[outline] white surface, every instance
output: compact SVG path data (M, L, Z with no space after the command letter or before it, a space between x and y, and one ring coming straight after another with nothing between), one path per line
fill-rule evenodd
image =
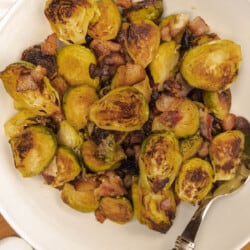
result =
M0 20L6 15L9 9L13 6L16 1L17 0L0 0Z
M24 240L20 238L16 237L8 237L0 241L0 250L32 250L32 247Z
M183 203L178 207L176 218L172 227L166 235L154 232L134 221L123 226L108 222L101 224L96 221L93 214L85 214L75 211L64 205L60 198L59 192L52 188L45 185L40 177L25 179L15 170L8 142L3 131L3 124L13 113L12 102L0 84L0 163L0 211L19 234L23 236L37 250L116 250L167 250L171 249L177 236L183 229L190 218L194 209L191 205ZM238 81L232 88L233 100L232 111L250 119L249 99L250 89L250 77L249 73L250 65L250 4L248 0L168 0L166 6L166 13L170 13L183 11L202 16L210 26L213 31L217 32L221 37L231 39L241 44L244 58ZM237 250L250 239L250 182L237 193L229 197L217 201L212 207L197 236L197 250ZM19 0L0 24L0 72L8 64L18 60L23 49L44 39L51 31L43 14L44 0Z

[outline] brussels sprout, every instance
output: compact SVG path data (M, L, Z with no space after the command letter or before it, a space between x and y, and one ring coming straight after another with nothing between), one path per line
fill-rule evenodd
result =
M19 135L10 139L10 143L12 150L15 164L16 168L20 171L23 177L29 177L37 175L43 171L48 165L53 158L55 154L57 147L57 143L54 134L47 128L43 126L31 126L26 129Z
M213 169L209 162L198 158L191 158L183 163L175 183L175 190L180 199L194 204L203 199L208 193L212 187L214 174Z
M96 176L88 175L87 175L79 179L72 184L68 183L65 184L62 190L61 195L62 200L68 205L72 208L82 212L90 212L94 211L98 208L99 204L99 199L100 198L95 195L95 190L98 186L99 185Z
M227 89L227 90L220 92L212 92L204 91L203 94L203 98L205 106L207 107L209 111L213 113L215 116L221 120L223 120L228 114L230 110L231 106L231 93L230 89Z
M136 64L140 64L145 68L149 65L157 53L159 48L160 42L160 30L156 24L149 20L140 20L132 23L128 25L127 31L127 35L125 41L125 46L129 55L133 59Z
M150 72L155 84L159 85L158 86L158 89L161 90L163 89L163 82L173 75L179 60L179 58L178 45L173 41L169 41L171 42L165 42L161 44L158 51L156 55L150 64L149 67Z
M134 213L136 218L140 223L145 225L149 228L153 230L158 231L162 233L166 233L172 225L172 220L174 219L176 211L176 204L174 195L171 189L165 189L160 191L156 193L152 192L143 192L143 191L136 181L134 181L132 187L132 197L134 209Z
M96 59L94 54L89 48L79 45L73 44L75 45L70 45L66 46L60 50L57 55L58 70L61 75L65 78L70 86L74 86L83 84L87 84L96 88L98 87L99 83L99 78L92 78L89 72L89 68L91 64L96 64Z
M143 0L145 1L134 2L131 7L126 9L123 11L123 15L131 22L133 22L139 20L143 20L148 19L152 21L156 21L159 19L163 12L163 1L161 0Z
M121 25L121 15L119 10L117 6L114 2L113 0L101 0L97 2L98 7L101 14L97 21L93 24L90 24L88 30L88 35L95 39L108 40L114 39L116 37Z
M77 1L73 0L47 0L46 2L45 9L44 13L48 20L52 30L56 33L59 39L64 42L69 44L70 43L82 44L86 42L85 38L87 33L87 31L89 24L94 23L99 16L100 16L100 12L98 8L97 4L95 0L81 0Z
M35 67L35 66L29 63L25 62L17 62L9 65L4 71L0 73L0 77L3 81L4 87L9 94L14 100L16 109L31 109L39 111L41 110L46 112L48 115L52 115L56 118L61 119L62 113L60 106L60 99L57 92L51 85L49 79L45 76L46 72L44 69L39 66Z
M168 189L171 185L175 179L178 173L182 160L181 154L179 150L179 145L178 141L175 136L172 132L162 132L160 133L152 134L145 139L142 145L141 150L139 156L139 163L140 175L139 182L141 187L147 190L152 190L156 192L162 189Z
M90 120L94 122L97 126L103 129L119 131L131 131L135 130L140 129L143 125L148 119L149 112L148 105L144 97L138 90L133 87L120 87L112 90L106 95L92 105L90 111L89 116Z
M103 197L100 202L99 206L95 212L96 217L99 222L103 223L106 218L112 221L120 224L124 224L128 222L132 219L133 215L133 211L132 206L130 202L127 198L123 197L118 198L114 197Z
M82 85L72 88L70 88L65 94L63 98L63 108L67 121L77 130L79 130L85 127L87 123L90 107L92 104L98 100L98 97L95 89L94 88L87 85Z
M181 66L181 72L184 77L189 84L193 87L209 91L221 91L226 89L230 87L232 83L236 80L240 65L242 60L241 49L239 45L231 41L227 40L214 40L216 41L209 42L193 48L186 52L183 58Z
M81 170L81 168L77 158L72 150L64 146L59 146L56 153L55 157L55 161L52 161L48 167L43 171L43 175L45 179L48 183L49 184L54 187L59 187L63 185L67 182L74 180L76 176L78 176Z
M215 180L229 180L233 178L241 162L241 158L244 147L244 135L241 131L237 130L232 130L221 133L214 137L211 143L209 151L209 155L215 172Z
M190 100L186 98L180 98L178 102L173 102L173 105L170 105L169 109L154 118L152 126L152 130L156 131L165 130L171 130L175 133L177 137L188 137L194 135L197 131L199 127L199 111L196 105Z
M188 159L196 155L196 154L199 150L201 147L203 142L203 138L199 134L195 134L195 135L189 137L181 140L180 143L180 150L182 154L183 158L183 161Z

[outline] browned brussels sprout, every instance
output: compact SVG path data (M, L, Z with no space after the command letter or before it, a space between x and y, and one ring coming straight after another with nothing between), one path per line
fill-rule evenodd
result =
M209 162L205 160L198 158L191 158L183 163L175 183L175 190L180 199L194 204L203 199L208 193L212 187L214 175L213 169Z
M92 87L87 85L82 85L72 88L70 88L65 94L63 98L63 108L67 121L77 130L79 130L85 127L88 121L88 117L90 108L92 104L98 100L98 97L95 88Z
M177 175L182 161L182 157L179 150L179 145L178 141L175 136L172 132L162 132L160 133L152 134L145 139L142 145L139 157L139 166L140 172L139 183L142 188L156 192L162 189L168 189L171 185L175 179Z
M128 25L127 31L127 35L125 41L125 45L129 55L133 59L136 64L140 64L145 68L149 65L157 53L159 48L160 42L160 30L156 24L149 20L138 20Z
M46 168L53 158L55 154L57 148L57 144L56 139L54 135L47 127L41 126L31 126L26 129L19 135L10 139L10 143L12 150L15 164L16 168L20 171L23 177L29 177L37 175L43 171Z
M48 183L49 184L54 187L58 187L62 186L67 182L74 180L76 176L78 176L81 170L81 168L77 158L72 150L68 148L63 146L59 146L56 153L55 158L55 160L51 162L49 166L43 171L43 175L45 179Z
M158 231L162 233L166 233L172 225L172 220L174 219L176 211L176 204L174 195L171 189L165 189L160 191L156 193L152 192L145 192L135 180L132 186L132 197L134 209L134 213L136 218L140 223L145 225L149 228L153 230Z
M58 70L60 75L62 75L70 86L74 86L83 84L87 84L96 88L98 87L99 83L99 78L92 78L89 72L89 68L91 64L96 64L96 59L94 53L88 48L84 46L73 44L75 45L70 45L66 46L60 50L57 55Z
M119 10L117 6L114 2L113 0L99 0L101 1L97 1L97 4L100 12L100 16L95 23L89 25L88 30L88 35L95 39L108 40L114 39L116 37L121 25L121 15Z
M241 162L241 158L244 147L244 135L241 131L237 130L230 130L232 131L227 131L219 134L213 138L210 148L209 153L212 164L214 168L215 174L215 180L229 180L233 178Z
M139 20L143 20L148 19L152 21L157 21L161 16L163 12L163 1L161 0L143 0L145 1L134 2L131 7L124 10L123 13L126 18L131 22L133 22Z
M147 102L142 94L138 90L133 87L120 87L112 90L106 95L92 105L90 111L89 118L100 128L109 130L124 131L131 131L141 129L144 123L148 120L149 110Z
M132 206L130 202L127 198L123 197L103 197L100 201L99 206L95 212L96 219L100 222L102 223L107 219L120 224L124 224L130 221L133 217L133 210Z
M241 62L242 61L241 48L239 45L229 40L216 40L211 42L206 43L193 48L187 51L183 58L181 66L181 72L184 77L189 84L193 87L209 91L221 91L226 89L230 87L232 83L236 80Z
M227 90L220 92L212 92L204 91L203 94L203 98L205 106L207 107L209 111L213 113L215 116L221 120L223 120L228 114L230 110L231 106L231 93L230 89L227 89Z
M85 38L87 33L87 31L89 24L94 23L100 14L97 4L95 0L77 0L79 1L71 0L47 0L45 7L45 15L47 18L53 31L56 33L59 39L66 43L72 43L81 44L86 42Z
M118 167L121 160L126 158L126 156L121 146L117 144L116 143L113 136L111 135L103 139L101 143L98 145L93 141L91 140L85 141L82 146L81 154L85 164L86 164L89 169L95 172L97 172L115 168Z

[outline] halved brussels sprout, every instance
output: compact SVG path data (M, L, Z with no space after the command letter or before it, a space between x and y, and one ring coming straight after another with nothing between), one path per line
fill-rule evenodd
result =
M132 220L133 214L133 210L132 206L130 202L127 198L123 197L103 197L100 202L99 206L95 212L96 217L99 222L103 223L105 219L108 219L112 221L120 224L124 224Z
M118 167L121 160L126 158L126 156L121 146L115 143L114 139L115 138L111 135L102 140L102 142L98 145L93 141L91 140L85 141L82 146L81 154L83 158L84 162L91 171L97 172L115 168Z
M152 192L144 192L135 180L132 186L132 197L134 209L134 213L136 218L140 223L145 225L149 228L153 230L158 231L162 233L166 233L172 225L172 220L174 219L176 211L176 204L174 195L171 189L165 189L160 191L156 193Z
M87 84L96 88L98 87L99 83L99 78L92 78L89 72L89 68L91 64L96 64L96 59L94 53L88 48L84 46L73 44L75 45L70 45L66 46L60 50L57 55L58 70L61 75L65 78L70 86L74 86L83 84Z
M20 171L23 177L29 177L37 175L43 171L48 165L53 158L55 154L57 148L57 144L56 139L53 133L47 127L41 126L31 126L26 129L19 135L10 139L10 143L12 150L15 164L16 168Z
M74 180L76 176L78 176L81 170L81 168L77 158L74 153L71 149L63 146L59 146L56 153L55 157L55 161L52 161L48 167L43 171L43 175L45 179L48 183L49 184L54 187L58 187L62 186L67 182Z
M90 23L94 23L99 16L100 16L100 12L98 8L97 4L95 0L81 0L77 1L73 0L47 0L46 3L44 12L50 24L51 28L57 35L59 39L66 43L71 43L82 44L86 42L85 38L86 36L88 27Z
M101 0L97 2L97 4L100 12L100 16L98 19L95 23L89 25L88 30L88 35L95 39L108 40L114 39L117 35L121 25L121 15L119 10L117 6L114 2L113 0Z
M60 99L58 94L55 89L51 85L49 79L45 76L47 71L40 66L35 67L35 66L29 63L25 62L19 62L8 65L5 70L0 73L0 78L2 79L5 89L14 100L15 107L18 109L31 109L39 111L44 110L48 115L52 115L56 118L61 119L62 113L60 106Z
M227 90L220 92L212 92L204 91L203 94L203 98L205 106L207 107L209 111L213 113L215 116L221 120L223 120L228 114L230 110L231 106L231 93L230 89L227 89Z
M152 77L154 81L154 83L158 85L158 89L161 90L163 89L163 82L173 75L179 60L179 58L178 45L173 41L169 41L171 42L165 42L161 44L157 53L152 61L149 66L149 69Z
M194 204L203 199L208 193L212 187L214 175L213 169L209 162L205 160L198 158L191 158L183 163L175 183L175 190L180 199Z
M65 94L63 98L63 108L67 121L77 130L79 130L85 127L88 121L88 117L90 108L92 104L98 100L98 97L95 88L91 87L87 85L82 85L72 88L70 88Z
M95 175L86 175L79 179L72 184L68 183L65 184L61 193L61 197L64 202L72 208L82 212L90 212L94 211L98 208L99 204L99 199L100 198L95 195L95 190L98 186L99 184L97 179Z
M163 12L163 1L161 0L145 0L143 1L139 1L133 2L132 6L131 7L126 9L123 11L123 15L131 22L133 22L139 20L143 20L147 19L152 21L156 21L159 19Z
M177 175L182 161L182 157L179 149L179 145L178 141L173 133L168 131L150 135L143 142L139 156L139 166L140 172L139 183L141 187L147 190L153 190L153 192L157 192L162 189L167 189L171 186Z
M103 129L119 131L131 131L141 129L144 123L148 120L149 110L147 102L142 94L138 90L133 87L120 87L112 90L106 95L92 105L90 111L89 116L90 120L94 122L97 126Z
M136 64L140 64L145 68L149 65L157 53L159 48L160 42L160 31L157 25L153 22L149 20L138 20L128 25L127 32L127 36L125 40L125 46L129 55L133 59Z
M241 51L241 47L237 44L229 40L217 40L197 46L191 49L186 52L183 58L181 66L181 72L184 77L189 84L193 87L209 91L221 91L226 89L230 87L232 83L236 80L242 59Z
M176 135L178 137L186 137L194 135L197 131L199 127L199 111L196 105L192 101L187 98L180 98L178 102L173 102L173 105L170 105L169 109L165 111L159 115L154 118L152 126L152 130L156 131L165 130L169 130L173 131Z
M215 180L229 180L233 178L241 162L241 158L244 147L244 135L241 131L237 130L232 130L221 133L214 137L211 143L209 151L209 155L215 172Z

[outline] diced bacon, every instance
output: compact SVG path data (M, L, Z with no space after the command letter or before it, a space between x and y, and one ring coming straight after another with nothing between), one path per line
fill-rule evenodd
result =
M54 33L50 35L49 35L43 43L41 43L41 50L44 54L51 55L55 55L57 51L57 37L55 33Z
M199 16L196 17L191 21L190 22L188 25L188 27L192 33L198 36L206 34L209 32L209 27L203 19Z

